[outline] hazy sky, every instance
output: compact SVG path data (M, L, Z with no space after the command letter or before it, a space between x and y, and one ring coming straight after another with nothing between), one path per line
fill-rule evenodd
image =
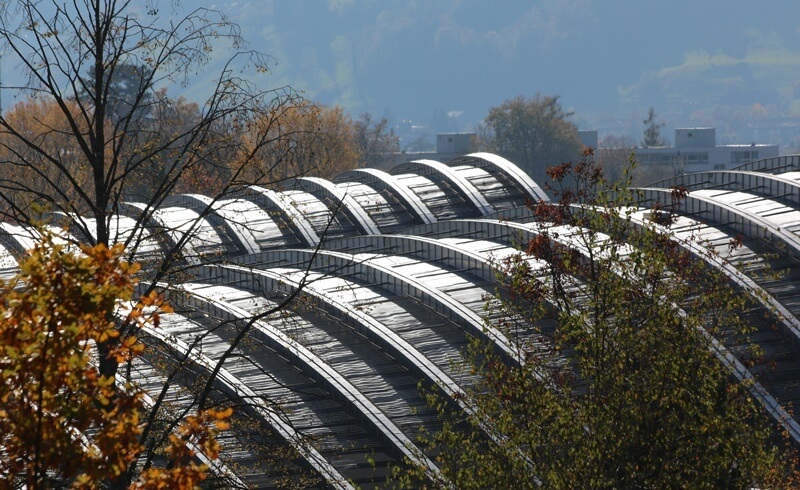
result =
M199 6L221 9L240 25L250 47L272 55L276 63L264 84L289 84L322 103L343 105L353 115L365 112L428 124L435 112L465 111L460 121L466 124L482 120L490 107L517 95L533 96L537 92L560 95L564 106L575 111L575 121L584 128L622 127L642 118L651 105L671 125L712 124L729 119L800 117L800 1L796 0L470 0L273 0L227 1L179 0L185 12ZM185 93L191 98L200 98L217 65L211 65ZM227 54L222 48L215 54L221 59Z
M465 111L465 121L482 120L488 108L516 95L559 94L565 106L575 110L577 123L597 126L598 120L638 118L651 105L678 124L701 123L734 110L765 110L769 116L800 116L800 2L793 0L771 1L735 0L678 0L662 1L590 0L492 1L289 0L266 2L224 2L216 4L242 25L253 46L275 56L274 81L294 85L321 102L341 104L353 113L366 112L427 122L434 111Z

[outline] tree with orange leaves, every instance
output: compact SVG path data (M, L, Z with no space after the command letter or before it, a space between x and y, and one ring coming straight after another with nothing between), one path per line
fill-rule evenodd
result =
M14 133L4 132L0 135L0 157L4 164L2 210L9 213L13 208L26 209L33 203L43 203L59 200L70 204L75 210L86 211L86 207L81 204L81 193L92 195L91 171L82 156L80 146L67 134L70 130L68 118L64 117L63 110L75 115L80 109L74 101L66 101L63 109L46 96L21 101L7 111L5 118L15 129ZM65 172L52 172L53 164L46 154L55 156ZM85 131L85 127L79 127L79 131Z
M96 488L124 474L141 450L141 394L131 386L115 388L115 378L100 374L95 361L97 344L119 337L115 312L121 304L130 300L134 291L136 266L120 260L121 246L109 248L104 245L83 248L81 254L69 252L46 234L43 240L20 265L21 272L10 281L0 284L0 452L0 486L32 489L68 485L84 488ZM194 462L192 450L185 443L190 440L210 458L216 458L219 449L214 437L215 431L226 427L227 411L205 411L186 419L180 430L172 436L168 454L173 463L169 469L149 469L136 483L136 488L194 488L205 476L206 468ZM168 309L154 293L143 298L127 313L128 321L140 326L158 322L159 313ZM109 354L118 362L125 362L140 354L144 347L134 335L118 341Z
M149 275L144 297L182 268L195 227L214 210L214 203L251 185L268 183L243 180L241 172L254 163L256 152L242 147L237 136L242 127L295 102L300 96L289 87L264 88L252 82L271 65L270 57L247 48L238 27L221 11L207 8L183 9L176 1L172 8L159 10L155 1L144 7L135 2L116 0L80 0L72 3L55 0L11 0L0 3L0 37L6 54L16 60L25 80L18 86L2 85L0 91L25 101L13 111L0 113L0 220L29 227L43 221L57 221L75 240L114 249L120 243L128 260L136 256L143 236L180 235L145 273ZM105 387L85 399L101 405L106 392L123 394L116 381L121 358L115 353L127 344L130 329L122 323L113 325L118 335L107 334L93 339L98 380ZM198 187L213 197L184 233L170 228L173 222L148 231L158 207L175 192L198 192ZM210 85L206 98L197 104L168 97L163 87L189 83L199 72ZM155 458L171 430L148 426L143 433L148 458ZM205 69L210 62L221 60L214 51L220 48L231 56L215 76ZM123 210L136 223L131 230L120 231L113 219ZM51 474L34 468L34 479ZM237 172L230 172L229 160L238 162ZM171 428L181 420L177 416L166 425ZM48 353L45 363L58 364ZM50 412L42 406L42 422ZM266 137L254 147L272 142ZM41 464L41 455L33 458Z
M296 104L282 108L281 112L274 112L253 122L244 133L241 144L256 156L257 165L250 168L247 175L250 180L267 180L278 182L300 175L306 176L329 177L341 172L358 166L358 159L353 122L340 106L329 107L309 101L301 101ZM269 140L270 144L265 144L265 138ZM233 160L232 165L239 164Z

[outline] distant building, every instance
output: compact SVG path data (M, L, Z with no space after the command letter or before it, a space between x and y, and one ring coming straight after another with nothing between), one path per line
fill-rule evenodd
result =
M475 133L465 132L458 132L454 133L443 133L437 134L437 155L454 155L455 157L465 155L473 152ZM451 158L444 158L445 161Z
M597 130L578 130L578 136L581 143L585 147L598 148L599 143Z
M396 164L402 163L413 160L428 159L442 162L447 161L475 152L475 139L478 135L473 132L449 132L436 134L436 152L405 152L397 153L395 157Z
M640 148L635 150L637 160L640 164L661 165L669 165L679 174L711 170L726 170L755 160L779 156L779 145L753 143L744 145L716 145L716 128L677 128L675 132L675 146Z

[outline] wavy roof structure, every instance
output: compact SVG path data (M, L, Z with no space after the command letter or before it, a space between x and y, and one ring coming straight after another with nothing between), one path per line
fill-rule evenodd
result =
M183 257L192 274L169 292L177 311L164 317L159 328L144 332L150 348L132 367L133 376L155 401L166 383L164 367L179 366L179 373L166 396L176 413L195 402L191 392L225 360L214 381L216 400L246 400L242 407L249 421L224 434L225 455L214 470L231 482L259 487L276 485L279 461L266 462L255 441L286 448L288 471L309 471L331 487L369 486L385 479L389 464L400 464L407 457L437 472L434 462L414 444L420 429L435 430L441 422L422 397L417 386L439 386L452 407L471 410L458 395L475 380L454 367L472 335L486 339L509 363L519 363L511 339L485 322L485 301L495 293L495 260L517 252L517 244L540 231L523 205L546 197L541 188L510 162L492 154L476 153L445 163L424 160L402 164L387 172L370 169L352 170L332 180L297 178L279 192L255 187L222 201L200 195L178 195L154 212L137 237L136 257L146 262L189 237ZM755 329L748 340L760 345L773 368L747 366L739 347L714 340L715 355L740 379L747 379L752 394L799 443L800 425L787 408L800 400L800 266L800 155L753 162L735 170L686 175L642 190L642 209L633 215L634 222L649 226L647 211L653 202L668 202L670 186L683 185L690 193L674 210L673 230L677 242L725 273L746 293L757 296L763 307L745 313ZM28 229L0 223L0 275L13 274L18 256L36 239ZM120 239L133 235L141 206L134 203L111 221ZM722 251L738 236L744 245L726 262L701 254L690 234ZM779 277L756 274L761 265L787 272ZM522 325L513 335L533 336L533 326ZM779 328L766 318L765 311L779 312ZM569 231L559 234L569 244Z

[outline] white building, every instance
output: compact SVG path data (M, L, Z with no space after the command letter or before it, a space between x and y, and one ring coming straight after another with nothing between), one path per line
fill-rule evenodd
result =
M395 163L398 164L409 161L426 159L440 161L447 161L475 152L475 141L477 134L473 132L450 132L448 133L438 133L436 137L436 151L412 152L401 152L395 154Z
M723 170L730 169L755 160L779 156L779 145L753 143L745 145L716 145L716 128L680 128L675 130L675 145L670 147L660 147L636 148L637 161L642 164L663 165L670 165L678 174L712 170Z

